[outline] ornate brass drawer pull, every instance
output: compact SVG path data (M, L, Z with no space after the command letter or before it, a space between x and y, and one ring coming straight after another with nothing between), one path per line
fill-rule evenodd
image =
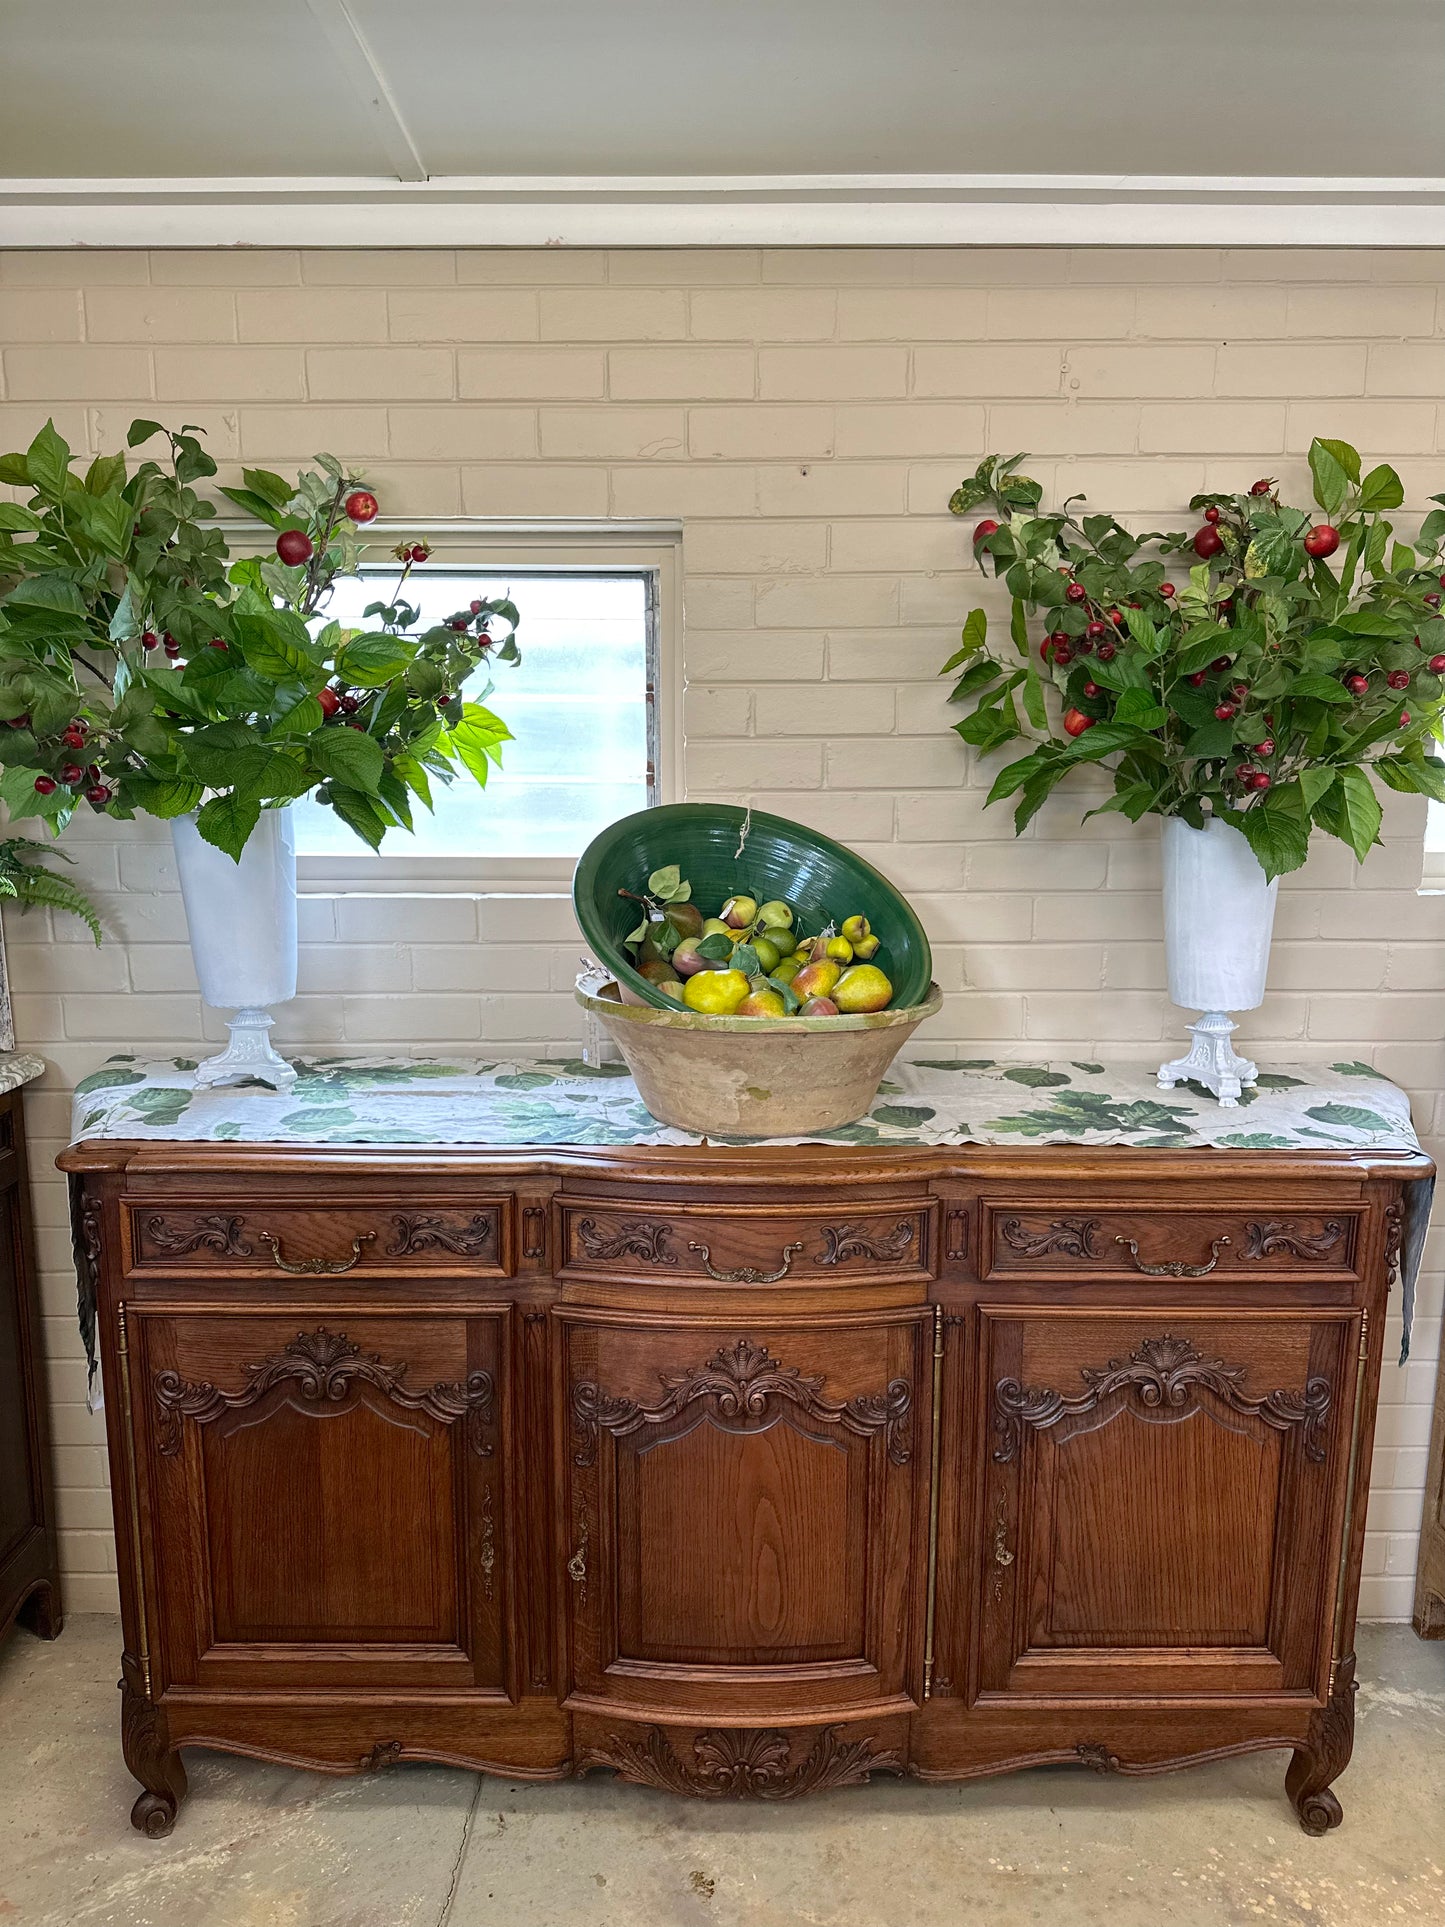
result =
M279 1237L266 1231L259 1231L256 1236L270 1248L275 1268L292 1275L336 1275L347 1272L359 1262L365 1246L374 1241L376 1234L369 1231L353 1239L350 1257L338 1260L311 1258L295 1262L288 1261L283 1254Z
M1116 1244L1127 1246L1137 1271L1145 1275L1175 1278L1198 1278L1211 1272L1216 1268L1221 1250L1232 1242L1228 1236L1222 1236L1212 1241L1209 1261L1195 1266L1182 1261L1172 1261L1156 1264L1147 1263L1140 1259L1137 1241L1120 1235L1115 1238Z
M700 1254L706 1274L717 1282L740 1283L752 1285L775 1282L789 1275L794 1256L805 1248L801 1241L787 1244L783 1250L780 1268L767 1274L747 1265L732 1269L716 1269L711 1262L710 1246L689 1240L689 1250Z

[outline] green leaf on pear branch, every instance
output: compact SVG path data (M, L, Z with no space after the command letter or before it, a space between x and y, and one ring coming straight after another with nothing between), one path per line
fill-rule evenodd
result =
M38 493L54 503L59 503L65 495L69 477L68 468L71 452L69 446L57 432L52 421L48 419L27 450L27 464L29 480Z
M1405 498L1403 484L1397 472L1387 464L1381 464L1365 475L1361 485L1360 505L1363 512L1391 510L1402 506Z
M987 633L987 615L982 609L973 609L969 614L962 627L960 648L950 657L939 673L947 675L985 646Z
M1342 507L1347 495L1350 482L1359 480L1360 468L1358 455L1345 444L1316 439L1311 442L1308 458L1314 485L1315 500L1327 515L1336 515ZM1345 458L1353 456L1353 474Z
M240 489L223 485L218 491L249 516L262 522L279 531L286 519L282 512L261 496L248 489Z

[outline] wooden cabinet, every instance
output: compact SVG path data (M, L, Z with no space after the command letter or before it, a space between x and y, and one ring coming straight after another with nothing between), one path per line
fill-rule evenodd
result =
M982 1318L984 1507L975 1525L983 1547L977 1692L1048 1697L1321 1694L1326 1686L1359 1325L1356 1315L1264 1310L1210 1316L1175 1308L1121 1314L991 1311Z
M61 1631L62 1618L51 1488L39 1306L33 1261L25 1156L22 1091L0 1092L0 1636L21 1616L40 1637L53 1638Z
M157 1311L136 1307L128 1313L131 1370L146 1396L135 1429L151 1526L156 1642L151 1669L155 1688L401 1687L506 1690L507 1561L504 1406L507 1308L467 1315L369 1312L342 1318L333 1309Z
M909 1553L926 1526L928 1380L924 1370L925 1316L824 1315L810 1321L710 1322L562 1313L567 1463L565 1518L574 1544L569 1559L571 1704L651 1714L684 1710L712 1718L723 1708L757 1717L800 1719L889 1704L911 1708L921 1661L923 1580Z
M208 1744L340 1770L428 1757L534 1778L604 1769L671 1791L781 1798L892 1771L945 1780L1059 1759L1128 1773L1274 1745L1291 1752L1286 1788L1309 1832L1339 1821L1332 1785L1350 1757L1355 1607L1386 1297L1396 1268L1405 1187L1428 1163L1386 1153L739 1149L496 1152L99 1144L71 1150L96 1267L125 1636L122 1737L145 1831L168 1831L185 1788L180 1749Z

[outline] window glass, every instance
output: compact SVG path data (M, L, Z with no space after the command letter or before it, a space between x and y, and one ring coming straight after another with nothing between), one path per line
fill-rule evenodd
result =
M493 693L485 699L514 733L483 792L465 772L451 786L433 779L434 815L415 805L415 836L391 830L382 845L382 856L576 857L601 828L651 801L649 774L655 763L648 580L646 572L596 574L531 572L454 567L420 569L410 577L406 592L424 626L445 620L472 599L509 595L519 608L520 665L495 665ZM331 810L308 797L295 806L298 854L357 856L366 849ZM379 569L338 585L323 615L357 628L368 625L362 609L392 595L396 574ZM487 677L483 670L462 692L481 700Z

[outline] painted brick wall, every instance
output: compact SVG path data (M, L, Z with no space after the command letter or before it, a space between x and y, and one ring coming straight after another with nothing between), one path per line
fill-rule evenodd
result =
M820 824L860 847L911 893L931 931L948 1002L933 1035L1000 1056L1094 1053L1156 1058L1181 1026L1163 991L1156 835L1056 800L1016 847L1007 816L981 812L988 775L958 747L935 673L979 584L946 494L982 451L1029 449L1039 479L1153 526L1178 526L1189 494L1276 474L1301 495L1311 434L1339 435L1399 467L1415 502L1445 485L1445 256L1425 252L997 251L237 252L0 255L0 441L22 446L49 412L77 448L116 447L135 413L204 423L220 459L284 467L324 447L367 465L390 513L683 519L686 782L691 796L751 800ZM5 913L18 1034L53 1067L29 1105L69 1604L103 1610L115 1600L101 1423L86 1416L61 1187L48 1168L66 1133L69 1085L110 1048L188 1047L221 1033L199 1004L164 832L78 823L69 840L112 930L98 953L77 929ZM301 992L279 1026L282 1045L465 1049L575 1045L578 1024L568 991L578 945L566 904L347 898L305 903ZM1267 1059L1367 1058L1410 1088L1426 1139L1445 1123L1444 896L1419 895L1423 810L1392 798L1385 845L1362 873L1339 847L1324 851L1282 889L1268 1003L1249 1023L1250 1046ZM1441 1322L1443 1241L1432 1242L1409 1370L1386 1369L1362 1601L1367 1615L1407 1617Z

